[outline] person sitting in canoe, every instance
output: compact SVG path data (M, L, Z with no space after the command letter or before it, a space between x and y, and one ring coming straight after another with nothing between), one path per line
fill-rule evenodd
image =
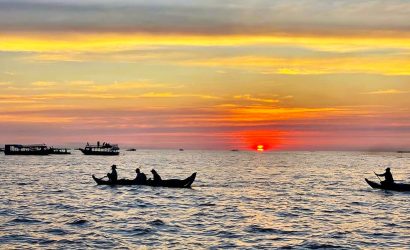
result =
M151 172L153 175L153 182L152 180L153 185L159 185L162 181L162 179L156 171L157 170L152 169Z
M118 177L118 175L116 169L116 165L112 165L111 168L112 168L112 172L111 173L107 173L107 176L109 180L113 183L117 181Z
M385 173L381 174L375 174L378 176L384 176L385 178L385 180L380 182L383 185L389 185L394 184L394 180L391 171L390 173L390 168L386 168Z
M143 172L142 173L138 167L135 171L136 171L137 175L135 179L135 182L138 184L145 184L147 182L147 178L145 174Z

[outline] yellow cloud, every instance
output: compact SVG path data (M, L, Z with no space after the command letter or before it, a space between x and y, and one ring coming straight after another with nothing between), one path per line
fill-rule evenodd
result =
M250 45L291 45L298 46L320 50L341 52L383 48L410 48L410 38L397 36L391 37L368 37L306 36L283 36L275 35L269 36L247 35L212 35L208 36L202 35L165 35L143 34L139 33L131 34L106 34L91 33L87 34L76 34L70 33L59 36L50 36L43 34L3 34L0 42L0 46L3 51L24 51L47 52L63 52L100 51L111 52L137 48L141 49L146 48L152 48L156 46L227 46ZM45 55L43 59L62 60L71 60L76 58L75 54L53 54Z
M210 95L194 94L179 94L167 92L160 93L156 92L148 92L150 93L146 93L139 95L137 95L137 97L148 98L169 98L190 97L205 99L220 99L220 97Z
M93 84L87 85L87 91L94 92L92 91L99 92L124 91L128 91L127 92L138 89L150 89L154 88L167 89L174 89L182 87L180 86L173 85L161 83L139 82L117 82L119 83L105 84Z
M56 86L56 83L54 82L41 81L37 81L30 84L33 86L40 87L51 87Z
M376 95L393 94L402 94L409 93L409 91L405 91L394 89L389 89L385 90L381 90L375 91L364 93L365 94Z
M280 101L276 99L259 98L252 97L251 95L238 95L233 97L236 99L240 99L250 101L266 103L277 103Z
M79 87L84 86L88 86L96 84L92 81L83 81L79 80L81 81L72 81L68 82L68 85L73 86Z
M230 57L203 59L185 61L181 64L186 65L214 67L229 67L256 71L262 74L320 74L343 73L364 73L390 75L410 75L410 62L407 57L354 57L312 58L296 58L272 57L250 56L241 56L237 57Z

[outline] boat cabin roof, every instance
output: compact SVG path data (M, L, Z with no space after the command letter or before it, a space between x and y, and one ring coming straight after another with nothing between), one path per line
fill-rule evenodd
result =
M30 144L26 145L18 144L6 144L5 147L11 147L26 148L38 147L43 148L47 147L46 144Z
M103 148L108 149L119 149L118 144L109 144L101 145L101 143L98 147L98 145L88 145L84 148L96 148L105 149Z

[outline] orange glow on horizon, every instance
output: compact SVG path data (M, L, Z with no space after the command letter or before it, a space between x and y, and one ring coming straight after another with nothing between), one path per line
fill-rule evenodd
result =
M251 131L243 131L239 132L234 135L235 138L240 138L241 141L239 143L243 144L246 149L253 151L263 151L278 150L282 149L286 146L286 142L285 138L289 136L289 132L276 130L275 131L267 130L255 130Z

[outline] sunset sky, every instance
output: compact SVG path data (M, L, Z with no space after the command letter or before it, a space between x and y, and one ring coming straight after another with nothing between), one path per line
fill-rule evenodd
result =
M334 0L208 0L194 1L172 0L86 0L0 0L0 143L46 143L52 145L82 144L99 140L142 148L231 149L256 149L257 144L272 150L385 150L410 149L410 1L404 0Z

